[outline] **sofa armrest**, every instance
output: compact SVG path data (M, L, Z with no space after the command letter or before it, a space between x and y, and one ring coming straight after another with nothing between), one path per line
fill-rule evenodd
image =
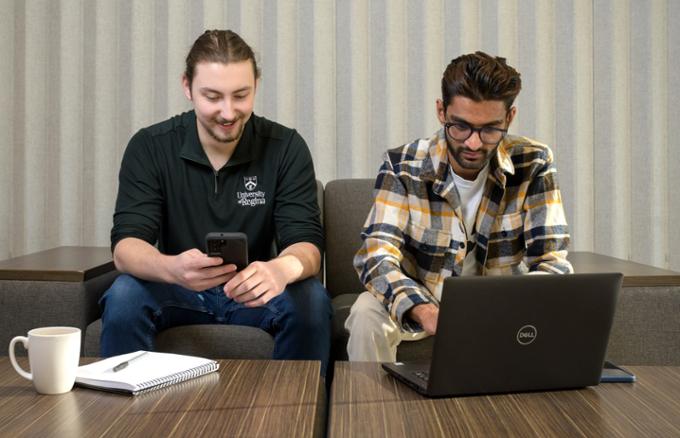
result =
M0 262L0 344L7 345L13 336L26 335L29 329L45 326L72 326L80 328L84 334L87 325L98 318L100 313L98 300L118 275L113 264L109 247L61 247L7 260ZM7 355L6 348L2 354Z

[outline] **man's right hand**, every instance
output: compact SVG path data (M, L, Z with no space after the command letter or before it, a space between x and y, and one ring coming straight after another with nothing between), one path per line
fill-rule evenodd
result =
M172 282L190 290L201 291L223 284L230 280L236 274L236 265L233 264L221 265L223 261L220 257L210 257L203 253L197 249L191 249L174 256L169 256L168 269L173 278Z
M436 333L439 309L436 305L428 303L426 304L420 304L415 306L409 310L406 316L416 322L420 324L429 335L435 335Z
M201 291L220 285L229 281L236 271L236 266L232 264L222 265L223 261L220 257L209 257L197 249L191 249L177 255L163 255L156 247L141 239L132 237L122 239L116 244L113 253L114 262L117 270L134 276L138 278L150 281L177 284L190 290Z

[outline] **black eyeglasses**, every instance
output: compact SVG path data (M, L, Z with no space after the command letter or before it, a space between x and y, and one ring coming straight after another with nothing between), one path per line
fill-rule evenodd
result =
M500 142L507 133L508 129L503 129L487 126L483 126L478 128L474 128L467 123L456 121L458 122L445 123L445 129L449 136L455 140L461 142L466 141L474 132L478 132L481 141L486 144L496 144Z

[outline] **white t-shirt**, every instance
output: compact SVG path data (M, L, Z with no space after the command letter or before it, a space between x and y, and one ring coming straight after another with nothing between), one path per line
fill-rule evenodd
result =
M464 225L467 238L466 247L468 251L463 265L462 275L476 275L478 271L477 263L475 258L476 246L476 236L475 223L479 206L480 205L489 171L488 163L479 173L473 181L467 180L459 176L450 168L454 178L454 182L460 197Z

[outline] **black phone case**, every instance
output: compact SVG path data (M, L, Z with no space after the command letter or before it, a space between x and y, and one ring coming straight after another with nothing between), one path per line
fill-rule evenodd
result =
M225 264L236 264L238 272L243 269L248 265L248 251L247 238L246 234L238 232L212 232L207 234L206 241L207 254L212 257L221 257Z

